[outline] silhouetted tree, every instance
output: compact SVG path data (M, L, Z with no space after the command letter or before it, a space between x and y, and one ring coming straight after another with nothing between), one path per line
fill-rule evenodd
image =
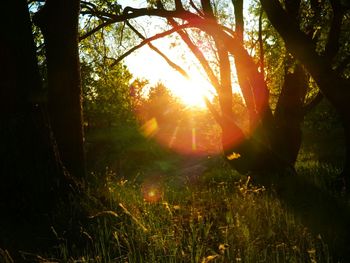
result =
M314 79L322 93L332 104L340 115L343 124L345 137L346 155L343 172L343 179L347 191L349 191L350 165L350 113L347 105L350 98L350 82L348 73L349 63L349 51L347 47L349 43L349 14L350 10L349 5L342 1L335 0L327 1L307 1L303 3L300 1L284 1L285 7L284 9L279 1L269 1L261 0L261 3L269 19L284 41L288 50L301 62Z
M78 21L80 6L80 0L73 0L61 1L53 0L48 0L42 8L35 15L35 22L40 28L44 36L45 44L48 78L48 108L53 132L57 142L59 152L62 160L67 169L75 176L80 178L84 177L85 172L84 161L82 115L82 96L78 47Z
M79 2L75 3L75 9L71 6L61 12L65 17L57 22L62 24L63 31L57 32L60 28L48 29L56 32L47 47L48 55L48 65L50 88L50 99L47 105L41 75L40 77L33 36L32 25L26 0L6 1L2 3L3 10L8 10L0 18L1 24L6 25L0 37L0 91L2 102L0 108L0 133L1 137L0 160L0 208L3 212L0 225L1 229L0 245L28 246L36 249L50 244L41 238L48 234L52 220L51 216L58 203L68 200L77 185L70 175L79 176L84 175L82 152L82 137L73 135L74 139L67 130L71 128L81 130L81 118L70 117L80 115L80 89L77 40L77 25ZM63 151L67 151L66 146L58 146L57 141L62 145L70 142L79 149L74 149L73 156ZM50 28L54 20L43 22ZM51 15L57 20L61 17L55 17L56 8ZM70 89L62 92L62 87ZM54 0L47 3L54 4ZM48 106L51 110L49 115Z

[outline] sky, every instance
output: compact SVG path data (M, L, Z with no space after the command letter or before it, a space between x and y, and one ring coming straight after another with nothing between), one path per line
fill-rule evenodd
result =
M187 47L179 47L171 48L171 40L165 38L151 42L161 50L175 62L185 69L191 78L188 80L168 65L164 59L146 45L134 52L124 59L124 62L128 67L130 71L135 77L149 80L151 86L159 82L164 83L171 91L188 105L191 106L205 107L204 99L202 98L206 97L210 99L214 97L215 91L204 74L199 69L194 56L189 52L184 51ZM118 2L123 6L142 7L146 6L146 1L132 0L119 0ZM155 28L157 27L157 23L152 22L151 27Z

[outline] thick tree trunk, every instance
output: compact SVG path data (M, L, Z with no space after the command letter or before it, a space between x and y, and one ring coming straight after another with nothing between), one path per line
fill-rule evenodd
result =
M17 254L19 250L34 251L51 248L57 240L52 237L51 227L54 223L53 213L62 202L66 205L67 211L61 208L60 215L64 215L68 210L70 217L74 208L75 216L81 216L79 208L67 202L72 196L77 186L63 167L51 130L47 111L42 98L42 85L39 73L29 14L26 0L5 0L2 4L2 8L7 11L0 16L0 23L5 25L0 36L0 97L3 101L0 105L0 206L1 215L0 220L0 247L8 249L15 261L21 262L24 258ZM65 225L65 230L72 232L75 225ZM70 218L70 222L76 222L76 218Z
M6 24L0 36L0 91L2 103L0 105L0 137L2 141L0 149L0 170L1 180L0 189L1 201L13 199L14 206L19 201L33 205L39 205L50 201L43 195L51 191L51 184L58 172L55 167L54 155L49 146L49 133L44 121L44 117L41 106L36 100L41 89L41 82L36 61L34 45L31 30L31 25L25 0L19 1L6 0L2 5L5 10L13 10L9 12L4 12L0 19L1 24ZM0 203L5 206L9 204Z
M273 144L273 149L288 163L292 166L295 164L300 148L302 140L302 132L301 127L304 117L304 101L308 85L307 79L301 65L296 65L293 73L286 72L284 81L274 115L276 127L276 135Z
M41 83L36 57L29 14L26 0L7 0L2 2L3 13L0 17L0 23L4 25L0 38L0 141L0 211L2 211L0 219L0 247L11 249L37 249L50 243L48 239L44 243L42 237L48 237L51 225L49 217L57 202L57 197L64 192L61 184L65 174L55 150L44 108L40 99Z
M62 161L68 171L78 178L83 178L85 174L84 154L83 145L82 108L81 85L78 46L78 20L80 4L80 0L47 0L45 5L34 18L36 22L43 32L46 48L48 74L49 96L48 100L50 119L52 127Z
M346 144L346 154L343 172L346 192L350 192L350 186L348 183L350 175L350 134L349 130L350 124L350 115L348 107L348 104L350 100L350 80L344 78L333 70L327 50L325 55L320 55L316 52L313 40L311 39L299 29L298 25L292 16L288 15L277 0L261 0L261 4L266 12L269 19L272 24L276 29L283 39L288 49L292 54L296 58L301 62L312 76L322 93L332 104L338 112L342 119ZM334 41L331 37L329 41Z

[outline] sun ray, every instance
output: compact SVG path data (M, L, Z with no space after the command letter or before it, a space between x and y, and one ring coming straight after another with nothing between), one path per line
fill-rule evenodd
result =
M196 151L197 150L196 139L196 130L193 126L192 131L192 151Z
M171 138L169 142L169 147L171 148L173 145L177 137L178 129L179 131L179 126L175 126L177 127L175 128Z

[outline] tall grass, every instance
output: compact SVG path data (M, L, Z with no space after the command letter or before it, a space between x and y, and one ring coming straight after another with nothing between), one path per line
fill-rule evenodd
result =
M109 203L108 211L91 213L88 223L81 232L88 244L82 249L68 252L67 244L63 242L56 249L57 258L64 262L332 262L327 247L324 243L321 235L315 236L281 205L271 192L263 188L252 185L249 178L241 179L233 172L222 167L218 170L212 170L196 181L187 181L175 176L157 176L143 182L128 181L111 174L103 194Z

